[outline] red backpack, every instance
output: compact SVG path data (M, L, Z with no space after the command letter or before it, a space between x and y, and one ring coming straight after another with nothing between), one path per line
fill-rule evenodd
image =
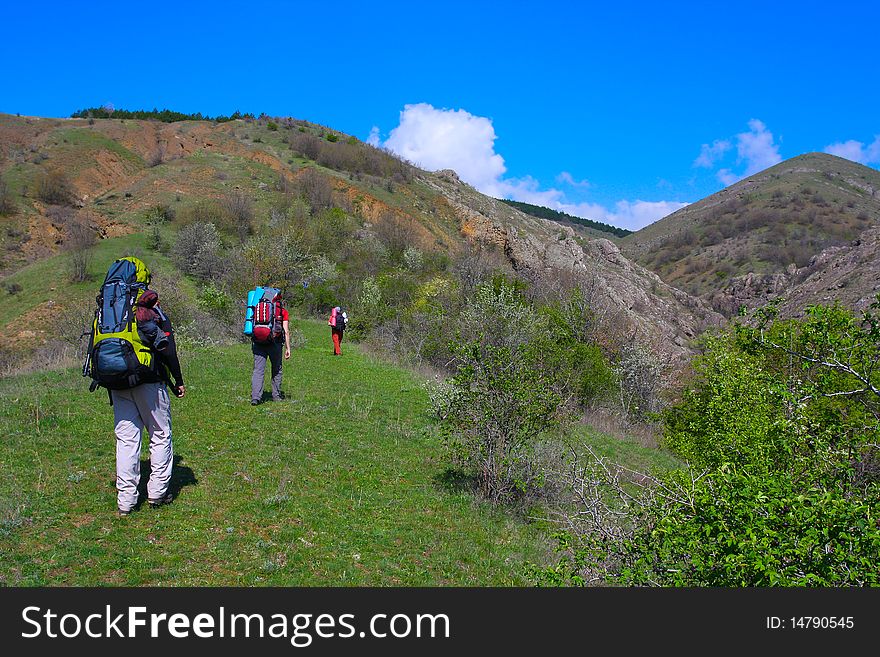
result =
M257 343L268 344L276 341L283 331L282 310L282 305L278 291L267 287L263 297L254 307L252 340Z

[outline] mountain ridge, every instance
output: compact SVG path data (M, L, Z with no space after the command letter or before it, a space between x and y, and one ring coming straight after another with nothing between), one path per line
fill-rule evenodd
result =
M810 153L792 158L751 176L688 206L619 241L623 253L661 276L664 280L708 301L718 310L728 315L736 313L741 305L755 303L767 296L759 290L769 285L778 293L807 277L822 254L828 251L824 258L858 239L864 231L880 224L880 171L825 153Z

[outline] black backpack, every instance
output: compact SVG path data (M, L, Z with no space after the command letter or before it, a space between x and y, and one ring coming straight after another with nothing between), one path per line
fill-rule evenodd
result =
M336 324L335 329L341 332L345 330L346 326L346 322L345 317L341 309L336 316Z

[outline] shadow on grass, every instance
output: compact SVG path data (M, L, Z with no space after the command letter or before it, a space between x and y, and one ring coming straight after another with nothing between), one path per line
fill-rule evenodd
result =
M454 468L448 468L433 477L433 481L435 486L444 491L454 493L474 493L477 489L477 482L476 477Z
M175 454L173 457L172 473L168 491L171 495L173 499L177 498L182 488L186 486L197 485L198 481L192 469L186 466L179 465L183 458L179 455ZM138 488L139 495L138 508L147 500L147 484L151 474L151 465L149 460L142 460L140 464L141 466L141 476Z

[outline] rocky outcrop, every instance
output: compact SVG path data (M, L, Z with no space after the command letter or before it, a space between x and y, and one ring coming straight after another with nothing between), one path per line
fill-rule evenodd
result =
M615 243L607 239L589 239L579 235L570 227L528 215L485 196L443 171L425 181L443 194L459 216L463 234L473 242L494 246L501 250L517 274L540 285L574 284L588 289L592 304L607 316L613 316L616 325L637 335L665 355L678 358L690 355L693 340L708 327L721 324L724 319L701 301L665 283L656 275L625 257Z
M784 292L780 310L786 316L799 316L805 307L812 304L830 304L836 301L858 312L866 310L880 293L880 227L874 227L863 232L860 237L849 245L824 251L814 258L802 280L796 282Z
M880 226L863 231L861 236L848 245L828 248L813 257L807 266L798 268L792 264L782 273L760 275L751 273L732 279L723 290L704 296L712 307L726 315L734 315L739 309L752 310L773 301L778 301L780 313L783 317L795 317L803 314L805 308L811 305L839 303L858 312L865 311L880 292Z

